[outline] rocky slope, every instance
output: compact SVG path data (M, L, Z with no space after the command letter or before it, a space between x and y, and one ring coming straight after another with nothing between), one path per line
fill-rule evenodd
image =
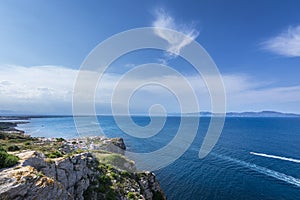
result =
M4 169L0 169L0 199L91 199L118 199L122 200L131 199L165 199L163 192L155 178L154 174L150 172L134 172L134 163L120 154L120 150L114 153L108 152L106 148L110 149L112 144L116 144L124 149L125 147L123 140L117 139L104 139L96 145L94 141L99 141L99 138L90 140L86 138L80 142L68 141L63 142L58 148L61 152L63 149L69 152L57 158L47 158L45 154L36 150L23 149L13 153L20 158L18 165ZM86 141L93 141L92 150L90 149L78 153L77 143L85 147ZM40 139L33 142L46 146L44 141ZM105 150L98 147L105 147ZM67 145L71 142L72 145Z

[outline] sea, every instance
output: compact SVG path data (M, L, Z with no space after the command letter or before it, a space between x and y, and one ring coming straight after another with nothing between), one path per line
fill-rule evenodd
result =
M187 150L177 160L162 168L154 171L160 184L169 200L276 200L300 200L300 118L286 117L227 117L220 137L213 149L205 158L200 159L198 155L202 143L207 131L211 118L201 116L197 134ZM89 117L81 117L80 134L78 134L73 117L55 117L33 118L26 124L19 124L18 128L35 137L55 137L72 138L85 136L104 135L108 137L123 137L128 151L140 153L147 153L163 148L176 136L182 117L167 117L163 128L154 136L147 138L141 138L125 133L118 125L113 116L98 116L97 118ZM146 128L151 121L150 117L137 116L132 118L137 125ZM192 134L188 130L185 134Z

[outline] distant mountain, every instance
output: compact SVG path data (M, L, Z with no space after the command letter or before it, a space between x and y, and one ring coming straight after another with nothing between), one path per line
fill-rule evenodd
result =
M273 111L262 111L260 112L230 112L226 113L226 117L300 117L300 114L288 113L284 113ZM213 115L216 116L218 116L218 114L214 114L210 112L202 112L198 113L192 113L184 114L184 116L204 116L209 117Z
M300 114L288 113L284 113L273 111L262 111L260 112L230 112L226 113L226 117L300 117ZM61 117L70 117L73 115L52 115L32 114L23 114L16 111L4 110L0 110L0 120L3 119L15 119L36 118L40 118ZM217 113L205 112L201 112L199 113L186 113L182 114L178 113L168 113L168 116L199 116L199 115L203 117L219 116L221 115ZM133 115L136 116L147 116L150 114L145 114L141 113L143 114ZM107 114L108 117L111 114Z
M228 117L300 117L300 115L299 114L289 113L284 113L273 111L262 111L260 112L240 112L242 113L234 112L230 112L225 115Z

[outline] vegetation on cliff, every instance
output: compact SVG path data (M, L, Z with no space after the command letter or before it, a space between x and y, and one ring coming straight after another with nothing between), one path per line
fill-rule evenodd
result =
M66 140L62 138L33 138L22 133L18 132L12 132L0 130L0 169L0 199L106 199L113 199L126 200L137 199L158 200L165 199L164 195L153 173L149 172L136 172L134 161L130 160L124 156L125 144L121 138L88 137Z
M18 157L7 153L5 149L3 148L1 144L0 145L0 169L3 168L10 167L14 165L18 162L19 158Z

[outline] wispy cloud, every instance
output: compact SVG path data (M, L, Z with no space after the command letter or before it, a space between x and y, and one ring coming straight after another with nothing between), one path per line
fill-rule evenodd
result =
M78 70L57 66L37 66L33 67L13 66L0 66L0 110L15 110L21 112L34 112L46 114L57 113L71 113L74 82L78 73ZM265 109L300 113L299 107L300 97L300 85L278 87L264 81L260 81L246 75L236 74L224 74L223 78L226 90L228 111L256 110L263 110ZM178 112L178 103L175 97L171 93L160 87L150 85L137 91L130 101L130 109L138 113L147 112L150 106L154 104L159 103L165 106L168 112ZM147 74L149 73L136 76L126 80L121 86L121 91L125 96L132 91L133 86L138 83L158 80L164 84L173 88L177 88L183 97L189 98L188 90L180 89L182 86L175 75L161 74ZM96 91L96 106L109 113L111 98L115 87L122 75L120 74L106 73ZM200 76L192 75L186 77L196 92L201 110L210 110L210 99L208 91L205 84ZM127 102L120 98L116 106L127 106ZM85 102L85 97L81 99ZM86 96L83 91L83 96Z
M59 66L39 66L29 67L6 65L1 65L0 68L0 110L15 110L20 112L37 113L62 113L71 111L71 100L74 81L76 77L77 71Z
M170 58L172 57L176 57L180 52L182 48L189 44L195 39L199 36L199 32L195 29L194 24L187 24L176 22L174 18L168 14L165 10L161 9L159 9L155 11L155 15L156 19L152 22L152 26L156 28L155 30L155 34L167 41L169 46L168 47L169 54ZM171 29L179 32L182 33L188 37L180 36L181 35L171 33L157 28L160 28Z
M273 37L266 41L262 43L264 49L268 50L274 53L282 56L291 57L300 57L300 24L299 26L293 27L289 27L288 29L277 36Z
M29 67L17 66L5 65L0 67L1 72L0 77L0 87L1 97L12 97L12 99L25 99L29 100L33 99L37 100L37 99L46 97L50 100L53 99L61 100L65 100L69 98L72 93L72 86L78 70L74 70L58 66L39 66Z

